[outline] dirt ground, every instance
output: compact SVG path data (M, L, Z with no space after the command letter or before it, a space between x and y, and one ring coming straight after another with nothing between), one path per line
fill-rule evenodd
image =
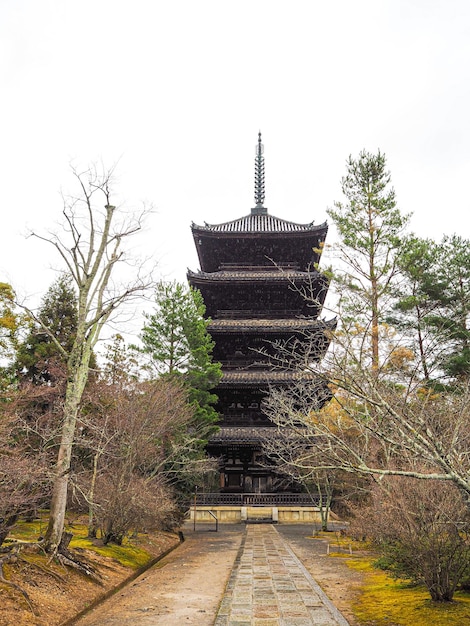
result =
M82 610L93 603L96 599L111 591L133 574L132 570L121 565L115 560L103 557L96 553L86 550L79 552L80 556L89 561L101 576L101 581L97 583L77 571L63 567L53 562L49 563L45 556L39 555L35 552L25 550L17 563L5 565L5 578L14 585L0 582L0 626L58 626L64 624ZM178 535L171 533L159 533L151 535L143 536L139 541L140 546L155 558L180 543ZM20 589L26 592L30 602L21 593Z
M29 564L20 564L14 580L26 589L37 614L32 614L23 597L13 588L0 584L2 599L0 611L0 626L54 626L75 624L79 626L112 626L158 624L162 626L179 626L183 624L202 626L212 625L245 530L244 525L220 525L217 534L211 526L198 525L195 532L190 523L183 529L185 541L160 561L80 619L74 621L73 616L92 603L94 599L117 586L130 572L115 562L109 562L96 555L88 555L103 574L103 583L100 587L79 574L54 566L55 576L47 575L36 567ZM277 529L325 592L352 625L356 626L351 608L362 580L361 574L349 569L341 557L327 555L327 544L324 540L312 538L312 527L305 525L278 525ZM178 543L177 535L161 533L148 539L148 548L155 555L162 553Z
M195 626L212 626L245 530L244 525L221 525L217 533L200 524L195 533L188 524L184 532L186 539L179 547L127 587L98 607L89 614L76 622L77 626L143 626L149 624L163 626L180 626L184 624Z

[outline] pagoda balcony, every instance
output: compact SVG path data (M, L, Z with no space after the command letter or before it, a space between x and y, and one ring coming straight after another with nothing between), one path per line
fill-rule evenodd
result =
M257 412L239 412L241 413L223 411L220 420L219 425L225 427L248 427L255 426L272 427L272 424L267 417L258 410Z
M315 494L278 492L280 493L197 493L195 498L196 506L289 506L293 505L314 506L319 506L320 502L319 496Z

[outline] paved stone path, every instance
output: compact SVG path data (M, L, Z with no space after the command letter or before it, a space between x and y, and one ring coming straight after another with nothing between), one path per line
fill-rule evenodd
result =
M240 626L249 624L253 626L348 626L348 622L334 606L276 530L273 525L255 525L247 527L246 536L237 556L214 626Z
M289 543L289 531L284 539L284 526L278 531L274 525L219 525L219 532L208 532L209 526L199 525L195 532L189 524L185 529L187 540L155 566L80 619L73 621L78 626L308 626L348 626L348 622L333 605L292 550Z

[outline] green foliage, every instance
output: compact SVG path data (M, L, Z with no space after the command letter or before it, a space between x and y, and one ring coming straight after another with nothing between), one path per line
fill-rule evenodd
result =
M201 444L205 445L205 440L212 431L218 416L213 406L217 398L211 391L217 384L221 376L221 364L212 362L212 352L214 344L207 330L209 320L204 318L205 308L202 297L199 291L188 288L178 282L166 283L161 282L155 292L156 309L154 313L146 315L147 322L144 326L141 337L143 346L140 351L149 357L149 367L159 375L174 376L183 380L189 389L189 400L195 411L195 424L201 431Z
M154 313L146 315L147 322L144 326L141 337L143 346L138 350L149 358L148 369L160 376L169 377L183 383L188 393L188 399L193 415L191 422L180 435L183 440L188 438L192 441L190 454L186 445L180 446L185 452L183 456L173 456L166 468L167 475L174 477L172 481L180 493L189 493L198 480L195 462L205 459L205 446L209 437L217 428L218 415L214 407L217 398L212 392L221 377L221 364L212 362L212 352L214 344L207 330L209 320L204 318L205 308L201 293L176 282L162 283L158 285L155 295L156 308ZM189 467L193 468L190 475L185 469ZM204 464L200 469L204 471Z
M21 329L25 324L25 317L17 312L15 308L15 294L13 288L7 283L0 282L0 389L7 388L12 381L14 377L11 365L18 349L19 335Z
M359 290L363 298L370 298L362 282L375 280L380 282L379 293L385 293L390 285L390 279L395 267L395 251L400 248L402 233L408 222L408 216L403 216L396 207L395 190L390 187L391 179L390 173L386 169L386 158L379 150L376 156L363 150L355 161L350 155L347 164L347 175L342 180L342 190L348 202L344 203L335 202L335 209L329 209L328 214L333 221L341 238L342 257L346 267L343 278L352 290Z
M398 258L398 265L400 273L403 278L397 286L394 310L388 317L388 321L397 328L402 330L410 340L412 347L419 358L420 370L424 380L429 382L435 365L434 346L428 331L427 317L436 308L436 302L429 298L429 289L432 282L432 273L437 252L436 245L432 240L419 238L412 235L405 239Z
M391 180L390 174L386 169L386 158L379 150L376 155L362 151L357 159L350 156L347 163L347 174L342 180L342 190L347 203L336 202L334 209L329 209L328 214L333 221L340 237L339 252L340 264L334 276L337 289L340 291L343 323L353 322L362 324L368 330L371 347L372 368L376 370L379 364L379 325L385 318L388 303L386 297L390 294L397 271L396 258L401 245L402 233L408 222L408 216L403 216L397 207L394 189L390 186Z
M440 364L446 374L452 378L462 379L470 377L470 241L458 236L444 237L437 250L435 270L432 283L427 286L428 297L437 303L436 311L428 317L428 321L434 332L446 345L440 360Z
M36 322L31 322L30 332L23 343L19 346L15 366L20 378L38 384L48 383L57 376L59 370L65 370L68 355L72 347L77 327L77 298L73 288L71 278L64 273L52 284L42 301Z
M434 375L449 380L459 380L468 379L470 372L470 241L456 235L443 237L442 241L438 243L413 236L406 240L399 259L399 264L404 280L400 287L400 294L396 306L399 315L391 320L414 335L416 345L418 346L424 377L429 381L433 369L437 370Z
M389 187L391 180L391 175L386 169L386 157L379 151L374 155L363 150L355 160L351 155L347 162L347 174L342 180L342 190L347 200L347 204L335 203L336 210L331 209L327 212L333 219L345 246L368 258L371 250L379 248L379 255L382 259L383 271L388 272L390 259L387 252L390 247L397 248L400 243L400 234L407 221L396 207L395 190ZM380 249L384 246L385 250Z

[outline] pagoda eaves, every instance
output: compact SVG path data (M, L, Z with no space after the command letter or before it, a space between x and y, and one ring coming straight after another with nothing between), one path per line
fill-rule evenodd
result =
M215 343L214 355L222 364L223 375L215 391L218 398L217 409L221 417L220 431L209 439L207 450L220 460L220 489L225 492L269 492L288 488L279 483L275 468L266 466L262 460L262 441L265 436L279 432L263 410L265 398L272 388L287 388L304 383L314 390L318 409L331 398L331 392L324 380L310 373L295 370L294 362L305 357L309 364L320 360L327 350L335 320L325 321L319 319L329 286L328 278L317 270L327 233L327 224L301 224L271 216L264 205L264 166L263 147L259 133L255 164L255 206L249 215L219 224L191 225L200 265L199 272L188 271L188 280L191 286L200 290L206 307L206 315L211 318L208 329ZM276 361L282 348L281 361ZM277 363L283 367L273 367Z
M251 214L237 220L214 225L199 226L193 223L191 227L201 269L206 272L215 272L229 266L240 263L241 258L247 264L258 266L272 267L280 263L294 264L303 271L307 271L319 263L328 228L327 224L314 225L313 222L308 224L299 224L277 218L266 213L261 215Z

